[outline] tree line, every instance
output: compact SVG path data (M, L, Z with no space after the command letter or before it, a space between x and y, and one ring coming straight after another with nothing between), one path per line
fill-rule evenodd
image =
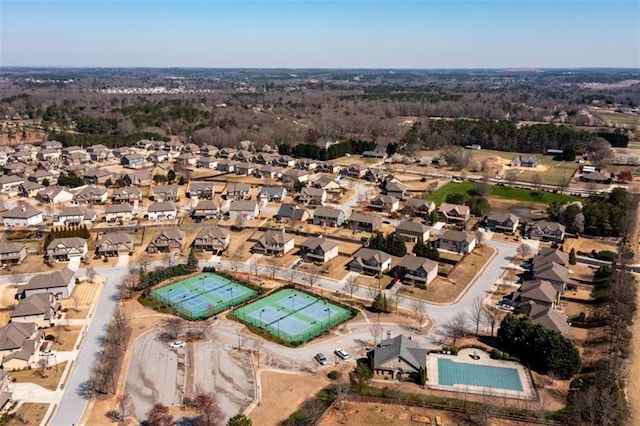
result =
M351 139L347 141L332 145L328 148L321 147L314 143L307 143L295 145L294 146L284 143L278 145L278 151L280 155L289 155L298 158L305 158L324 161L342 157L348 154L361 154L367 151L373 151L376 147L376 142Z

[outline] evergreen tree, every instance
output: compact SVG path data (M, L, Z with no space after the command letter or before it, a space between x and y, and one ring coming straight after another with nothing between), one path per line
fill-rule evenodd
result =
M569 254L569 264L574 265L577 263L576 253L574 248L572 248Z

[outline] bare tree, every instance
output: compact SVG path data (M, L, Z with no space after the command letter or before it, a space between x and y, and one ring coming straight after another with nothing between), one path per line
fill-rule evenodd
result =
M456 345L458 338L465 337L468 333L467 322L467 318L464 312L458 312L444 325L446 336L451 339L452 339L453 345Z
M298 271L295 269L291 268L287 270L287 274L289 278L289 282L290 284L294 284L295 281L298 276Z
M517 173L516 175L515 171L510 171L506 173L506 176L505 176L509 186L512 187L515 182L517 178Z
M541 178L540 174L537 173L532 176L531 181L534 191L539 191L540 189L541 182Z
M353 294L357 288L358 287L356 283L357 277L358 276L350 275L345 279L345 283L343 288L345 292L349 294L350 298L353 299Z
M370 324L370 330L374 341L374 345L375 347L378 343L378 339L380 336L382 330L382 326L379 320L375 321Z
M146 421L149 425L154 426L174 426L174 420L173 416L169 412L169 407L166 406L160 403L156 403L147 413L147 417Z
M483 312L485 319L487 323L491 328L491 335L493 338L495 327L499 321L501 315L499 311L495 306L488 305L483 307Z
M311 288L317 283L320 277L319 274L320 272L318 267L314 266L312 266L309 272L304 275L304 280L308 283Z
M253 275L258 276L261 268L261 265L256 262L257 261L252 261L251 263L250 261L249 267L250 271Z
M273 257L269 257L267 260L267 268L270 273L271 278L274 280L277 272L280 268L277 263L277 260Z
M174 258L170 252L166 252L162 257L162 260L164 264L168 267L172 266L174 263Z
M427 315L426 310L424 303L421 302L417 300L413 300L412 306L414 310L414 315L416 319L418 322L418 331L421 331L422 329L423 324L426 319Z
M88 266L86 269L86 275L90 282L93 283L96 275L95 269L91 266Z
M484 317L483 305L483 301L481 297L474 298L471 308L468 314L471 321L475 326L475 335L478 336L479 334L480 324Z
M164 330L171 339L176 339L180 335L183 325L183 320L177 317L173 317L166 320L163 325Z
M38 360L37 364L38 366L38 374L39 374L41 378L47 378L46 371L49 367L49 357L45 356L41 356Z
M516 252L520 258L524 261L532 252L532 247L525 243L522 243L517 247Z
M197 389L197 393L195 399L195 407L198 413L198 415L193 419L196 426L221 426L225 418L225 415L219 404L216 394L211 392L204 392L200 389Z
M133 403L131 398L129 394L125 391L124 393L118 396L117 401L119 414L121 419L124 420L127 416L131 415L133 408Z
M129 318L124 310L120 306L116 305L114 309L112 323L114 329L113 332L113 338L115 343L119 345L124 345L128 326L130 322L130 318Z

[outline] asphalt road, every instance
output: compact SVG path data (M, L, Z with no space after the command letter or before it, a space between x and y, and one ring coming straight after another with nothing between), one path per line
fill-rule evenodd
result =
M106 326L110 323L114 307L117 301L118 287L128 272L128 265L119 267L101 268L98 273L106 278L104 289L93 314L93 320L87 330L85 338L67 382L65 390L57 410L49 425L56 426L65 426L78 424L84 408L87 402L87 386L93 364L97 354L101 351L101 344L100 337L104 334ZM81 271L75 275L82 275L85 271Z

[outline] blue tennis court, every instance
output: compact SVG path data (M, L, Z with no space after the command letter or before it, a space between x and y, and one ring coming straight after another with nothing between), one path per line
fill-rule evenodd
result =
M181 314L190 319L197 319L206 318L251 299L257 295L257 291L226 278L213 273L207 273L198 275L152 291L151 296L162 302L166 303Z
M523 386L517 369L515 368L492 366L459 362L445 358L438 358L437 362L438 370L438 384L446 386L463 385L475 386L523 392Z

